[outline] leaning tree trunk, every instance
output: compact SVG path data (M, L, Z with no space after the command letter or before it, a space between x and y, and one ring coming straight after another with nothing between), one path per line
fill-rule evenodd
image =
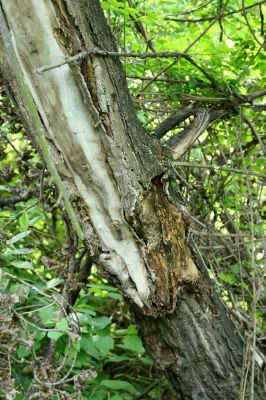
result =
M65 202L65 206L80 239L84 240L104 272L120 287L124 295L132 304L147 350L167 372L181 399L238 399L239 395L243 357L243 341L224 306L210 286L210 282L187 245L188 222L182 207L170 201L167 195L167 173L169 162L167 153L158 143L144 132L136 116L119 59L114 56L100 54L99 50L116 52L113 39L97 0L29 0L22 2L18 0L1 0L1 71L9 91L17 104L32 141L38 147ZM38 67L55 64L84 50L92 50L90 54L76 62L65 64L42 73L35 71ZM255 398L263 398L262 390L256 380Z

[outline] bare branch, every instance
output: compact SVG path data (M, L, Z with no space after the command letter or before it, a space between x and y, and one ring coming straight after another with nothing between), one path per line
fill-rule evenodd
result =
M182 93L177 93L180 94L180 99L184 99L193 101L211 103L215 103L215 104L219 103L224 102L229 99L225 98L227 97L217 97L203 96L199 96Z
M203 37L217 21L220 17L218 16L216 16L214 20L196 37L194 41L187 46L184 52L186 53ZM143 91L149 87L153 81L157 79L157 78L168 70L179 61L180 57L179 55L173 62L161 70L154 78L154 79L147 83L146 86L143 87ZM223 12L224 11L229 1L230 0L227 0L223 8Z
M245 4L244 0L242 0L242 4L243 14L245 20L248 28L251 34L255 40L259 45L260 46L264 45L260 42L257 37L255 33L250 24L249 20L247 16Z
M265 146L261 139L259 134L255 126L254 125L246 115L241 111L240 110L240 115L243 119L244 122L248 125L250 129L253 134L257 139L263 152L265 152Z
M171 137L166 143L170 147L171 147L173 151L172 156L174 160L179 158L186 153L187 150L204 131L208 125L210 120L210 113L206 110L200 110L197 114L193 122L180 133Z
M91 55L102 56L126 57L135 58L145 59L152 58L168 58L185 57L189 56L185 53L179 52L153 52L149 53L131 52L117 52L105 51L98 48L94 48L87 50L83 51L73 56L66 57L62 60L58 62L53 64L40 67L35 69L34 72L41 74L42 73L53 69L58 68L64 65L79 61L84 58Z
M250 101L255 99L259 97L265 96L266 94L266 88L263 88L263 89L253 92L250 93L246 96L249 100Z
M166 78L157 78L156 81L159 82L173 83L184 84L189 84L189 80L185 79L176 79L168 77ZM154 77L150 76L146 76L134 75L131 74L126 76L128 77L126 78L131 79L135 79L144 81L148 81L153 80Z
M190 105L179 109L174 113L172 114L167 118L160 124L158 125L154 133L157 138L161 139L166 133L175 128L182 122L190 116L195 115L199 110L199 106L194 104L195 105ZM228 111L223 109L210 109L212 110L208 110L210 115L210 119L209 122L212 122L218 119L227 114L228 114Z
M32 197L33 195L32 191L27 191L29 192L21 193L20 195L12 197L6 197L0 198L0 206L10 206L15 204L19 202L26 201Z
M243 7L237 10L228 12L226 13L220 13L218 16L216 15L210 17L206 17L194 19L186 19L176 18L173 16L166 16L165 19L168 20L179 22L194 23L210 21L215 20L213 19L223 18L230 15L242 12L242 11L250 9L260 5L265 4L266 0L263 0L249 6Z
M167 118L160 124L157 127L154 133L155 136L159 139L163 137L167 132L175 128L180 123L192 115L195 115L198 109L198 106L193 105L189 105L189 106L182 108L179 109L174 113Z
M134 21L134 25L136 29L140 34L143 38L149 49L154 52L156 51L154 47L151 39L149 38L144 25L141 21L135 19L131 16L129 17ZM134 6L131 1L132 0L128 0L128 3L130 7L134 7Z
M182 12L183 13L178 13L174 15L171 16L179 15L187 15L195 12L205 7L213 1L214 0L210 0L206 2L196 8L186 11ZM170 16L172 15L168 15Z
M237 173L247 176L254 176L259 177L265 179L265 175L257 173L250 171L245 171L233 168L221 166L217 166L205 164L192 163L188 162L179 162L179 161L174 163L176 167L177 166L182 166L192 168L196 168L205 169L226 171L230 172Z

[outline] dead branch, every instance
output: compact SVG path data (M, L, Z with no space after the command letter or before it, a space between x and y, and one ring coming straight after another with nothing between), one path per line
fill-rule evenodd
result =
M211 21L215 19L219 19L216 17L223 18L230 15L242 12L242 11L250 9L260 5L265 4L266 0L263 0L248 6L242 7L237 10L231 11L226 13L222 12L217 16L217 15L212 16L208 17L199 18L195 19L185 19L177 18L173 16L170 15L165 17L166 20L169 20L177 22L195 23L202 22Z
M171 137L166 143L173 151L172 155L174 160L179 158L186 153L187 150L204 131L208 125L210 120L210 113L206 110L199 110L196 115L194 121L180 133Z
M36 68L34 72L41 74L44 72L60 67L64 65L79 61L86 57L94 55L99 56L127 57L134 58L146 59L151 58L169 58L184 57L189 56L185 53L177 52L153 52L149 53L131 52L117 52L105 51L98 48L93 48L81 52L73 56L67 57L60 61L56 63Z
M200 109L198 105L193 104L179 109L174 113L167 118L161 123L157 127L154 134L160 140L166 133L175 128L182 122L189 117L195 115ZM209 123L210 123L228 114L228 111L224 109L210 109L209 112Z
M229 167L221 166L217 166L205 164L192 163L188 162L181 162L177 161L179 162L175 162L175 166L181 166L195 168L205 169L226 171L241 174L247 176L254 176L258 177L263 178L265 179L265 175L257 173L250 171L245 171Z

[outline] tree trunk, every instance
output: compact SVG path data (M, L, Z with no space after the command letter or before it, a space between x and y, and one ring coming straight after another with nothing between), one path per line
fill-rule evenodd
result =
M167 193L169 157L159 143L147 135L137 119L118 57L91 54L75 63L68 63L40 74L34 69L46 65L51 65L87 49L109 51L116 51L113 39L97 0L27 0L22 7L20 0L1 0L1 73L11 94L18 106L31 139L39 149L62 196L73 224L79 236L90 249L104 272L122 291L133 307L147 350L167 372L180 399L239 399L244 344L226 309L213 290L210 282L187 243L188 221L182 207L170 200ZM263 398L262 390L257 378L254 398Z

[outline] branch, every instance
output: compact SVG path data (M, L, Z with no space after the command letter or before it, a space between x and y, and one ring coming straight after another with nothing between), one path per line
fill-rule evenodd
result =
M10 206L22 201L26 201L32 197L33 196L33 192L29 191L30 192L26 192L17 196L11 197L0 198L0 206Z
M219 103L224 102L228 100L226 97L219 97L201 96L194 95L182 93L175 92L178 94L180 99L195 101L199 102L214 103Z
M204 3L198 7L187 11L181 12L183 13L178 13L172 16L179 15L187 15L195 12L205 7L213 1L214 0L210 0L208 1L205 3ZM169 16L171 16L170 14Z
M160 380L157 380L154 382L149 386L142 392L133 398L133 400L139 400L143 398L144 397L149 394L150 391L160 383Z
M249 20L247 16L245 3L244 0L242 0L242 3L243 15L249 30L255 40L259 45L260 46L264 45L260 42L257 37L255 33L250 24Z
M174 113L167 118L160 124L157 127L154 134L160 140L166 133L175 128L182 122L189 117L196 114L199 110L198 105L190 105L179 109ZM214 121L229 113L226 109L210 109L209 112L210 118L209 123Z
M151 58L170 58L183 57L187 57L188 55L187 53L177 52L153 52L149 53L131 52L121 52L105 51L98 48L91 48L93 49L85 50L73 56L66 57L62 60L58 62L53 64L40 67L35 69L34 71L40 74L47 71L63 66L63 65L72 63L80 60L88 56L94 55L101 56L127 57L134 58L146 59Z
M220 171L218 170L232 172L241 174L247 176L254 176L258 177L263 178L265 179L265 175L257 173L250 171L247 172L247 171L240 170L228 167L220 166L216 166L209 164L203 164L184 162L179 162L179 161L174 163L175 166L182 166L191 168L195 168L206 169L215 170Z
M168 77L166 78L157 78L156 81L161 82L184 84L189 84L190 81L187 79L179 79L179 80L172 78ZM126 76L129 79L136 79L144 81L149 81L153 79L155 77L150 76L146 76L134 75L131 74Z
M46 162L47 168L51 174L52 178L58 189L60 195L64 200L65 207L70 217L72 223L81 240L84 238L79 222L70 203L66 188L59 175L56 167L50 153L45 137L46 134L36 105L31 94L29 87L25 84L23 72L15 51L8 25L4 14L0 6L0 25L1 35L5 46L5 50L8 61L12 69L12 71L19 85L23 98L24 105L30 112L30 117L35 127L35 131L38 138L38 143Z
M253 92L252 92L247 95L246 96L249 101L251 101L259 97L265 96L266 94L266 88L263 88L263 89Z
M205 110L200 110L197 114L194 120L190 126L185 128L182 132L177 135L172 136L166 143L173 151L172 157L175 160L179 158L186 153L187 150L204 131L208 125L210 120L210 113Z
M265 146L261 139L259 134L255 126L254 125L247 116L247 115L242 112L244 111L240 111L239 114L242 118L243 120L249 127L254 136L255 137L256 137L264 154L265 154Z
M205 35L216 22L216 21L221 17L217 16L191 43L185 48L184 52L186 55L188 51ZM173 66L179 61L180 57L179 55L172 63L162 69L154 78L154 79L147 83L142 89L142 91L146 90L152 83L155 80L161 75L171 68ZM230 0L227 0L223 8L223 10L225 9L229 1Z
M150 50L154 52L156 51L153 45L152 41L153 40L148 37L144 24L142 22L135 19L130 15L130 17L132 20L136 29L144 39L145 42ZM128 3L130 7L134 8L134 6L131 1L132 0L128 0Z
M263 0L249 6L243 7L237 10L219 14L218 16L216 15L210 17L206 17L194 19L184 19L176 18L172 16L166 16L165 19L168 20L179 22L193 23L202 22L211 21L215 19L221 18L247 10L263 4L266 2L266 0Z
M195 115L198 109L198 106L193 105L189 105L189 106L182 108L178 109L178 110L163 121L162 123L158 125L154 133L154 134L158 139L162 138L165 134L176 127L180 123L186 119L190 116Z

